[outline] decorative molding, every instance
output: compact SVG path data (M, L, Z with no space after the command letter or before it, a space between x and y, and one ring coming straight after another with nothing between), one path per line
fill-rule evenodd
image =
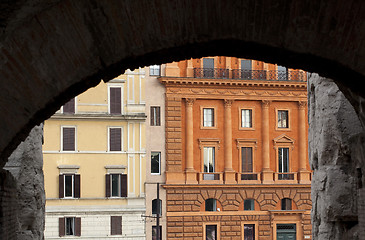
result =
M247 139L240 138L236 139L236 141L238 150L241 147L246 146L250 146L255 148L256 150L257 148L257 144L258 140L256 139Z
M224 107L226 108L231 107L234 101L235 100L228 99L224 99Z
M305 101L298 101L299 109L306 109L307 105L307 102Z
M283 134L273 139L274 145L274 149L275 149L280 146L290 146L292 150L294 147L295 140L294 139L290 137L285 134Z
M270 104L271 101L267 100L262 100L262 108L269 108Z
M200 138L198 139L199 143L199 147L201 150L202 146L217 146L219 150L220 146L219 147L220 142L220 139L218 138Z
M185 99L187 106L193 106L193 104L195 100L194 98L187 98Z

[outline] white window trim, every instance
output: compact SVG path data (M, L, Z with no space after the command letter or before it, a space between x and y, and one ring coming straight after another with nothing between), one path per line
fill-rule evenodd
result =
M107 150L108 152L117 153L121 153L124 151L123 144L124 146L123 142L124 130L122 126L108 126L107 135ZM120 128L121 130L121 151L110 151L110 129L114 129L116 128Z
M71 174L67 173L68 174L63 174L63 181L64 181L63 185L64 195L63 199L74 199L75 197L74 180L75 182L75 174ZM71 184L72 192L72 196L66 196L66 175L71 175L72 177L72 186Z
M61 131L60 136L61 134L60 144L61 142L60 147L60 152L67 153L73 153L77 152L77 126L73 125L62 125L61 127ZM63 148L63 128L74 128L75 130L75 138L74 142L75 146L75 150L73 151L64 151Z
M110 181L110 197L108 198L121 198L121 174L119 173L111 173L110 175L109 173ZM113 196L113 186L112 175L118 175L118 196Z
M153 173L151 172L151 175L161 175L161 158L162 152L160 151L151 151L150 157L151 163L151 169L152 171L152 153L159 153L159 172L157 173Z
M65 216L64 218L65 224L64 222L65 226L65 233L64 231L65 236L76 236L75 233L75 217L71 217ZM72 235L68 235L67 232L67 218L72 219L72 225L73 233Z

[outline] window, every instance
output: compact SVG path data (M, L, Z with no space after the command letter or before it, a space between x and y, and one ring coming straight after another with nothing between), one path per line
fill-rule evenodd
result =
M151 65L149 68L150 72L150 76L160 76L160 65Z
M283 198L281 201L281 210L292 210L292 200L288 198Z
M244 224L244 240L255 240L255 224Z
M64 105L63 104L62 112L65 114L74 114L75 112L75 98L72 98L71 100Z
M217 211L217 200L212 198L205 200L205 211Z
M122 130L120 127L116 128L112 127L114 128L109 128L109 151L121 151L121 138L122 140L121 136Z
M125 174L106 174L106 197L127 197L127 175Z
M244 79L252 79L252 60L241 60L241 78Z
M289 172L289 148L278 148L278 154L279 160L278 158L279 168L279 173L284 173Z
M203 73L204 77L206 77L210 78L214 77L214 59L212 58L203 58Z
M278 110L278 128L289 128L288 110Z
M161 152L151 152L151 174L161 174Z
M277 66L278 74L278 80L288 80L288 71L286 67L282 66L277 65L279 66Z
M241 109L241 127L244 128L252 128L252 110L250 109Z
M111 226L110 224L111 230L111 235L121 235L122 233L122 216L111 216Z
M206 127L214 127L214 108L204 108L203 111L203 126Z
M252 154L252 147L241 147L241 151L242 165L242 172L253 172Z
M109 107L110 114L121 114L121 87L110 87L109 90L110 97L109 102L110 100Z
M75 151L75 134L76 128L74 127L62 127L62 151Z
M160 120L160 107L158 106L151 106L150 109L150 125L153 126L159 126L161 125Z
M153 199L155 200L152 200L152 214L157 214L158 212L161 216L162 214L162 202L161 200L157 201L157 199Z
M254 207L254 200L252 199L245 199L244 202L244 210L248 211L252 210L251 211L255 210Z
M207 173L214 173L215 171L215 147L204 147L204 172Z
M156 239L162 240L162 226L159 226L159 239L157 236L157 228L156 226L152 226L152 240L158 240Z
M217 225L206 225L206 240L217 240Z
M80 198L80 175L78 174L60 174L59 177L59 198Z
M59 218L59 235L60 237L65 236L81 236L81 218L77 217L66 217L62 218Z

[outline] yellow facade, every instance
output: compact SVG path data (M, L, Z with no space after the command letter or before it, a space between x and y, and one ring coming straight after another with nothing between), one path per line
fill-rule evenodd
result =
M75 98L75 113L64 113L62 108L44 123L44 143L43 147L46 201L46 226L45 237L51 239L60 237L58 219L67 216L81 217L81 230L80 237L106 237L111 235L110 224L110 216L122 216L122 233L120 237L128 235L138 239L144 239L144 223L141 217L145 211L145 191L144 187L146 167L145 112L145 69L140 69L133 71L128 71L107 83L101 81L99 85L81 94ZM127 174L127 197L106 197L106 174ZM80 197L60 197L60 175L70 173L80 175ZM63 142L63 127L75 129L75 151L64 151L62 146ZM116 114L111 113L111 88L120 88L121 104L120 113ZM120 128L121 146L119 151L110 151L110 128Z

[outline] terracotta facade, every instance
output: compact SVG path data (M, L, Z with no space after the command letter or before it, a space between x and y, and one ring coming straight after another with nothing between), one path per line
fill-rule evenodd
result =
M306 73L300 70L286 69L277 65L228 57L211 57L203 59L194 59L166 65L166 74L159 80L166 86L166 184L163 186L166 190L167 239L251 239L247 234L255 235L255 239L277 239L293 234L298 239L311 239L310 211L311 207L310 187L311 173L308 162L307 143L307 94ZM252 199L252 210L244 210L244 201ZM214 203L214 209L206 210L205 204L211 205L210 198ZM283 204L289 204L291 209L283 210ZM213 237L205 235L212 232L217 235ZM243 229L254 228L250 233Z

